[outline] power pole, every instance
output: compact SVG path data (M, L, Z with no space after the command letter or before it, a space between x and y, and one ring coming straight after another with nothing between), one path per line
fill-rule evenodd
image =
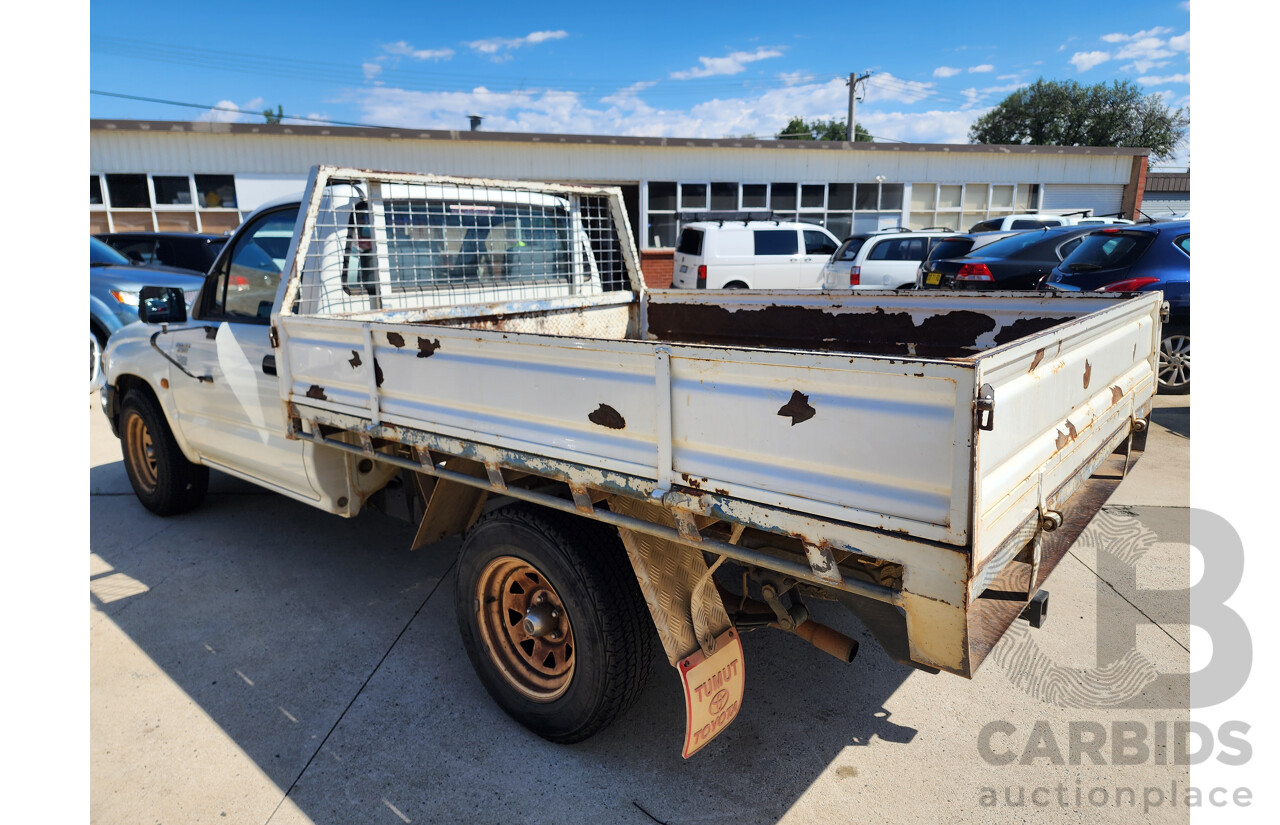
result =
M846 141L850 142L854 142L856 137L855 105L857 84L868 79L872 73L868 72L860 77L854 73L850 73L847 83L849 87L848 117L846 131Z

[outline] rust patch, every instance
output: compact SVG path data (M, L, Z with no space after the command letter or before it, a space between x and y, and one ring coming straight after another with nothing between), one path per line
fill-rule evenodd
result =
M588 417L589 421L595 424L608 428L618 430L625 428L626 424L625 419L617 410L606 404L602 403Z
M203 329L205 329L206 338L209 340L212 340L216 339L220 326L207 326Z
M317 385L312 385L305 393L306 397L318 400L328 400L323 388Z
M932 315L916 324L907 312L886 312L880 306L871 312L832 313L809 307L769 306L758 310L734 312L723 307L688 304L653 304L649 310L649 329L659 340L687 343L863 353L923 357L966 357L973 354L978 337L997 329L995 318L979 312L960 310Z
M419 358L430 358L440 347L439 339L432 340L421 337L417 337L419 351L416 356Z
M362 363L358 350L351 350L352 358L347 360L353 369L357 369Z
M389 344L397 348L403 348L405 345L404 337L398 332L387 332L387 339Z
M1058 429L1055 441L1056 450L1060 451L1068 444L1070 443L1070 437L1065 433Z
M1112 404L1118 404L1121 400L1123 396L1123 393L1120 387L1116 386L1112 386L1110 389L1112 394Z
M793 389L793 394L786 404L778 410L777 415L791 418L791 426L807 421L816 415L816 411L809 403L809 396Z
M1087 359L1086 361L1083 376L1083 388L1087 389L1089 387L1091 376L1091 364Z
M1074 319L1067 317L1052 318L1048 317L1037 317L1020 319L1002 328L993 340L995 344L1000 345L1026 337ZM1061 345L1059 342L1059 353Z
M374 360L375 382L377 387L381 387L383 383L383 372L376 358Z
M1068 420L1066 424L1070 439L1073 440L1077 437L1077 430L1073 424Z
M1033 372L1043 359L1044 355L1044 348L1037 350L1030 365L1029 372Z

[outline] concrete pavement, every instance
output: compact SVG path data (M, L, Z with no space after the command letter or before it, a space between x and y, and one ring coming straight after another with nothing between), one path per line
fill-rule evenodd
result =
M890 661L854 618L832 603L813 604L816 616L862 642L859 658L848 667L780 633L764 630L743 636L748 680L743 712L724 734L689 762L680 758L683 716L677 675L660 659L640 703L604 733L576 746L552 746L508 719L487 696L466 660L453 619L450 572L457 539L410 553L411 526L374 514L342 520L215 473L205 506L180 518L158 519L135 502L104 416L91 408L91 810L94 823L270 823L535 822L734 823L886 821L895 822L1130 821L1156 795L1188 784L1187 767L1171 765L1153 731L1187 718L1188 630L1153 592L1188 585L1187 536L1189 397L1159 397L1147 454L1050 579L1051 613L1039 632L1019 622L973 680L918 672ZM1108 734L1143 725L1150 754L1135 765L1069 764L1071 731L1096 723ZM1103 709L1077 706L1091 684L1128 702ZM1162 802L1145 815L1155 821L1187 821L1188 808ZM1044 731L1063 751L1057 765ZM1098 753L1112 763L1111 740Z

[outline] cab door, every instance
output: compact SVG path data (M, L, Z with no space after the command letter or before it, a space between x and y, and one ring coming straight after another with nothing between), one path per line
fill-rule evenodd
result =
M823 287L822 276L823 268L837 249L839 245L837 241L825 232L813 229L803 229L804 254L796 286L801 289L819 289Z
M182 434L205 462L312 499L318 498L304 464L305 441L288 441L274 359L276 354L270 343L270 314L280 282L283 260L272 255L273 244L285 231L292 233L299 211L295 205L259 215L234 238L215 264L194 324L203 325L187 330L176 351L191 376L208 376L208 382L176 376L172 384Z

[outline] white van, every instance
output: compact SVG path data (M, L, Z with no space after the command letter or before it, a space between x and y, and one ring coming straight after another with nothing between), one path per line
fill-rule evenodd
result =
M1121 225L1130 224L1134 222L1125 218L1072 214L1059 214L1030 213L1009 215L980 222L969 228L969 233L997 231L1038 229L1048 227L1090 225Z
M939 239L957 236L953 231L912 231L906 230L854 235L846 238L822 270L823 289L893 289L914 286L919 266Z
M691 223L684 227L674 256L673 288L690 289L818 289L822 287L822 268L840 244L838 239L826 229L814 224L772 221L707 221Z

